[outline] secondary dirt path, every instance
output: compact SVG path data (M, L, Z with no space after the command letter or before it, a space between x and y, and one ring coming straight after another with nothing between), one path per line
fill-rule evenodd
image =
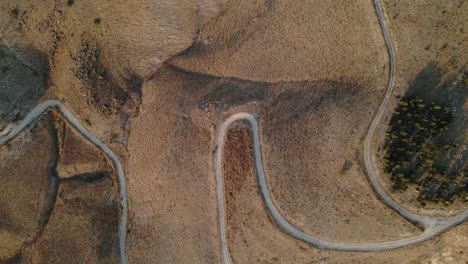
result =
M101 150L112 160L118 175L118 179L120 196L120 200L122 211L119 226L119 234L120 258L122 264L127 264L126 251L125 252L126 245L127 223L127 191L123 168L116 154L106 145L84 127L67 109L61 102L53 100L49 100L38 105L28 113L28 114L16 127L3 137L0 137L0 145L6 143L17 136L22 131L31 124L37 121L40 116L50 108L55 108L60 111L64 118L85 137Z
M228 118L219 128L216 136L215 147L215 162L214 160L217 194L218 218L222 263L232 263L227 242L224 197L224 184L222 167L223 157L224 140L229 127L234 122L241 120L248 121L253 141L253 152L260 191L266 206L273 219L281 231L304 242L319 248L343 251L357 251L364 252L389 250L404 247L430 239L454 226L464 222L468 219L468 209L457 215L449 217L431 217L417 214L410 211L398 204L387 194L377 178L373 165L375 156L371 154L371 143L377 127L383 116L393 91L396 75L395 53L388 29L380 0L374 0L374 4L385 41L387 46L390 59L390 73L388 85L385 96L377 113L370 126L364 142L364 157L368 180L381 201L410 222L422 228L424 232L412 238L394 241L363 244L349 244L326 241L307 234L303 232L288 222L275 206L270 195L263 167L257 120L249 113L238 113Z

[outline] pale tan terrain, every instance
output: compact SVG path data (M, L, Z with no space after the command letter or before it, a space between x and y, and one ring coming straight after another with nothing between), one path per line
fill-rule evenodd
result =
M387 72L387 55L384 43L372 1L368 0L358 1L273 1L257 0L253 1L238 0L228 2L222 15L206 25L201 31L193 46L169 62L190 71L199 71L218 76L226 76L252 80L272 82L285 81L298 81L315 79L352 80L375 80L375 76L381 76ZM378 85L379 90L385 87Z
M0 216L0 261L17 253L21 248L22 244L29 242L35 237L40 227L39 219L43 213L44 199L45 193L48 187L48 179L44 172L49 158L49 146L52 142L49 138L47 129L43 123L39 123L34 129L33 133L23 133L8 145L2 145L0 149L2 163L0 165ZM24 160L30 159L33 152L36 157L35 162L24 163ZM32 135L36 136L32 142ZM26 141L30 144L21 144Z
M141 89L142 81L156 71L165 60L190 46L200 27L210 19L221 11L223 3L216 0L189 1L185 0L173 2L161 1L82 1L48 1L41 3L35 1L21 0L19 1L4 1L0 6L0 48L5 46L5 52L20 58L23 63L36 65L28 61L27 49L32 49L46 57L48 84L44 98L57 98L76 111L82 121L96 135L109 141L125 144L126 134L126 125L129 118L138 112L138 106L141 101Z
M141 115L133 121L129 142L129 156L127 173L129 198L129 219L128 258L130 263L153 263L157 260L163 263L217 263L216 213L214 185L214 178L211 174L211 154L212 148L211 137L212 129L192 116L196 101L186 99L193 98L202 88L203 83L198 83L196 78L165 67L154 78L145 83Z
M366 179L362 158L363 139L387 87L389 64L388 55L372 1L265 1L261 0L93 1L89 0L36 2L22 0L0 3L0 50L18 67L6 69L7 83L15 83L22 78L11 73L29 68L27 86L42 81L44 89L31 92L30 98L17 92L7 105L25 105L17 116L0 116L0 128L23 115L40 100L58 99L68 107L84 126L115 151L123 165L128 189L128 222L127 253L128 263L220 263L220 255L213 159L215 130L228 115L243 111L254 114L259 120L264 162L272 196L285 217L300 229L319 238L339 242L360 243L403 239L421 232L377 200ZM9 259L9 263L105 263L119 263L117 228L120 212L116 176L108 158L57 116L53 122L60 151L56 168L58 176L66 178L60 183L50 220L33 245L22 246L28 235L37 232L37 216L47 185L42 175L52 141L45 132L29 135L29 129L7 145L0 147L0 168L13 174L1 174L0 211L11 210L25 225L16 232L4 231L4 218L0 218L0 238L8 238L6 250L0 248L0 262ZM229 133L225 163L229 246L235 263L465 263L468 227L466 223L422 244L399 250L370 253L350 253L321 250L293 239L279 231L271 221L260 197L252 163L247 130L243 129ZM443 36L450 43L459 43L463 34L450 32L463 22L463 11L450 2L447 13L441 13L440 2L415 3L405 0L398 0L396 6L386 4L391 32L397 47L397 93L403 94L409 82L431 60L447 61L451 54L447 49L434 54L424 49L426 43ZM394 196L410 207L412 198ZM463 54L464 44L457 44L457 54ZM34 75L35 70L47 77L43 80ZM32 162L30 148L34 148L36 161ZM448 14L458 17L456 21L447 20ZM342 170L346 160L353 166ZM28 145L18 144L25 136ZM30 57L29 48L39 55ZM434 26L440 27L436 34L431 31Z

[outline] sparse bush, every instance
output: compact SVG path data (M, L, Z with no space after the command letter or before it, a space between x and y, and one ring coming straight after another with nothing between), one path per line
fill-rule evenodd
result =
M345 160L344 164L343 165L342 172L346 172L350 170L352 168L353 164L351 160Z

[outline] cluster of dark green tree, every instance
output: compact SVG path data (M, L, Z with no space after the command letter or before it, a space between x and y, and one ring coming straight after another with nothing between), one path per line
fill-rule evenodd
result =
M448 137L449 126L453 119L450 107L432 102L427 102L416 96L402 97L391 119L386 135L384 163L386 173L390 174L393 191L405 191L410 184L415 184L419 193L418 200L423 206L428 202L441 202L447 205L451 203L458 197L464 200L468 192L468 176L465 162L466 146L447 144L443 137Z

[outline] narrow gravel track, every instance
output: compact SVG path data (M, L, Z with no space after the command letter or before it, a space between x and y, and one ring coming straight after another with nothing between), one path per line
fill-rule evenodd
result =
M410 222L423 228L424 232L412 238L387 242L360 244L349 244L326 241L307 234L288 222L275 206L270 195L262 161L258 121L249 113L240 113L230 116L218 129L215 145L216 150L214 163L215 167L219 232L222 257L222 263L232 263L227 241L224 194L224 184L222 166L223 158L224 140L229 128L232 123L241 120L248 122L253 140L253 152L260 189L266 207L280 230L293 237L311 245L319 248L343 251L353 251L364 252L389 250L409 246L432 238L456 225L462 223L468 219L468 210L452 217L432 217L416 214L406 209L397 203L387 194L375 175L373 164L375 159L371 151L371 141L380 122L393 92L396 71L394 50L387 27L380 0L373 0L388 50L390 59L390 76L387 90L382 103L367 133L364 144L364 157L368 180L381 201ZM123 168L116 154L106 145L86 129L66 108L60 101L50 100L37 105L15 128L10 131L11 126L7 126L7 131L0 132L0 145L5 143L17 136L20 132L33 123L46 111L50 108L57 108L72 126L76 128L79 132L100 149L112 160L117 171L118 177L122 210L119 226L120 260L122 264L127 264L126 251L127 217L127 191Z
M217 193L218 219L219 229L221 239L222 263L231 263L231 260L226 235L226 225L224 197L225 197L222 165L223 163L223 153L225 137L231 124L240 120L246 121L249 125L253 142L253 153L260 190L263 199L266 207L279 229L283 232L293 237L318 248L333 250L344 251L369 252L390 250L408 246L430 239L446 230L467 220L468 216L468 209L459 215L443 218L431 218L422 216L428 224L424 226L424 232L414 237L406 239L386 242L359 244L331 242L314 237L303 232L293 225L289 223L276 207L269 192L268 185L263 167L259 134L259 127L256 118L248 113L238 113L231 116L222 124L218 130L216 140L215 169ZM394 201L387 195L380 198L387 204ZM400 213L399 208L401 207L391 208Z
M17 136L22 131L31 124L37 121L40 116L50 108L54 108L58 109L71 125L76 128L79 132L101 150L113 161L118 177L120 196L120 200L122 211L120 219L118 237L119 235L120 259L122 264L127 264L126 251L127 217L127 191L123 168L116 154L106 145L84 127L66 108L61 102L53 100L48 100L38 105L28 113L28 114L14 129L9 131L9 133L2 137L0 137L0 145L4 144Z
M431 217L417 214L410 211L398 204L387 194L376 176L374 168L375 158L371 151L371 142L377 128L384 114L393 91L396 73L395 52L387 27L384 14L380 0L374 0L374 4L390 58L390 76L385 96L379 109L370 126L364 142L364 157L368 180L381 201L406 219L424 230L421 234L411 238L400 240L385 242L361 244L349 244L326 241L307 234L288 222L275 206L270 195L263 167L257 119L250 114L246 113L238 113L231 116L218 128L215 143L215 158L214 162L216 181L219 232L222 263L228 264L232 262L228 246L226 231L225 202L224 183L222 166L225 137L229 127L232 123L241 120L246 121L249 125L253 141L253 152L260 191L266 207L279 229L292 237L319 248L331 250L365 252L390 250L409 246L430 239L458 224L465 222L468 218L468 209L457 215L449 217Z
M375 172L379 170L374 167L375 161L375 155L373 155L371 150L372 142L376 130L384 115L393 91L396 77L396 70L395 51L390 36L384 15L380 0L374 0L374 3L388 51L390 60L390 74L387 91L380 107L369 128L364 142L363 155L368 179L370 182L372 187L379 197L381 201L398 213L408 221L426 230L429 229L437 229L443 226L449 225L454 221L456 222L458 218L467 219L468 209L458 215L450 217L431 217L418 214L412 212L400 205L389 196L381 185Z
M371 153L372 140L376 130L384 115L388 104L394 89L394 87L396 76L396 69L395 52L388 29L380 0L374 0L374 4L379 20L384 38L388 51L390 62L390 74L387 88L385 96L368 130L364 143L364 160L368 179L371 183L374 190L385 204L396 211L407 220L412 223L424 227L429 226L431 221L429 218L411 212L399 205L387 194L375 175L373 165L375 164L374 157Z

